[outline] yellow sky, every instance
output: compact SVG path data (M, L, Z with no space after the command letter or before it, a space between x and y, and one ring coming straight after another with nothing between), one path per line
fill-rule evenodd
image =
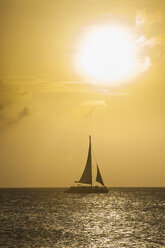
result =
M165 33L164 29L165 23L165 1L143 0L136 1L128 0L64 0L11 0L0 0L0 52L1 56L0 63L0 187L51 187L70 186L74 181L79 179L84 168L87 156L88 142L88 135L91 134L94 152L106 185L111 186L164 186L165 164L165 113L164 109L165 75L164 67L165 59ZM127 27L137 34L137 39L142 40L146 47L146 54L150 59L150 65L145 72L122 87L98 86L87 80L76 72L73 61L76 49L76 42L79 38L82 31L92 25L112 25L110 24Z

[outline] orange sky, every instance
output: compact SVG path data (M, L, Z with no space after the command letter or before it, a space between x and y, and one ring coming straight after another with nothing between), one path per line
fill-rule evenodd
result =
M0 63L0 187L51 187L70 186L74 181L79 179L84 168L86 160L88 147L88 135L91 134L94 152L105 182L106 186L150 186L163 187L165 171L165 113L164 109L165 75L164 67L165 59L165 34L164 30L165 22L165 2L149 0L137 1L128 0L124 1L120 0L64 0L23 0L0 0L0 30L1 34L0 45L1 58ZM130 28L140 37L145 37L146 52L151 62L149 68L138 77L128 82L122 87L113 88L109 85L102 85L98 86L86 80L86 75L79 75L74 67L73 59L77 46L76 41L80 39L82 31L92 25L107 25L111 24Z

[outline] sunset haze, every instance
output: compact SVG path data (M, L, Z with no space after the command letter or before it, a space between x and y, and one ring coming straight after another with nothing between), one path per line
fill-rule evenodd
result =
M165 58L165 1L143 0L136 1L128 0L78 0L0 0L0 52L1 56L0 63L0 187L69 187L75 180L79 180L85 166L87 155L89 138L91 134L92 142L92 148L106 185L110 187L164 187L165 169ZM108 39L106 46L110 43L111 36L116 37L112 43L112 47L97 54L98 47L104 47L104 42L99 40L100 29L103 35L103 40ZM116 68L118 73L109 74L105 67L114 61L118 61L120 56L121 65ZM113 59L109 60L113 50L113 46L122 36L128 43L119 42L113 55ZM128 59L122 48L131 54ZM96 46L90 53L94 38ZM89 39L90 46L82 45ZM90 38L91 31L94 35ZM123 36L120 35L123 29ZM106 35L110 31L110 35Z

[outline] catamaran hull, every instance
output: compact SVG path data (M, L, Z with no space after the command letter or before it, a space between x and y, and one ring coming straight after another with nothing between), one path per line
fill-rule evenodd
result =
M73 187L75 186L71 187L67 190L66 189L65 193L81 193L85 194L92 193L107 193L109 192L107 188L105 187L96 187L98 186L94 187L87 187L89 186L85 187L86 186L80 187L81 186L77 187Z

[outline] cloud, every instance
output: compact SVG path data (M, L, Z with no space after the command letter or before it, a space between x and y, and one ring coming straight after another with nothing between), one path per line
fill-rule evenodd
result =
M95 113L100 110L103 110L106 106L107 108L107 105L105 101L103 100L96 100L92 101L85 101L81 104L82 110L82 112L84 116L86 119L90 117Z
M136 47L139 52L139 56L137 61L139 65L139 73L142 73L148 70L152 64L151 62L151 58L150 58L149 54L151 50L156 44L156 39L154 38L147 39L145 36L146 35L141 35L136 41Z
M129 94L124 92L108 92L108 90L106 94L108 95L115 96L129 96Z
M160 22L162 19L163 13L161 11L157 11L153 13L152 11L152 13L148 12L145 10L140 10L142 11L138 11L136 15L135 22L136 22L136 26L139 28L145 25L152 25L152 24Z
M11 125L15 124L21 120L22 119L28 116L29 115L30 115L29 109L26 107L25 107L19 112L18 113L16 117L9 120L8 119L7 125Z
M93 101L86 101L82 103L84 106L99 106L106 107L107 105L104 100L97 100Z
M152 47L155 45L155 39L154 38L148 39L143 35L142 35L136 40L136 44L141 46Z
M152 64L151 61L150 57L148 57L150 56L146 57L143 65L143 71L147 71Z
M80 81L64 81L58 82L51 80L53 81L50 81L41 85L40 84L41 90L42 92L47 93L74 93L89 92L90 90L90 88L86 86L90 86L88 85L90 84L83 81L79 82Z
M146 20L145 16L144 11L142 12L138 12L136 15L136 26L139 27L143 26L146 22Z
M24 107L19 113L18 118L21 119L29 115L30 113L29 114L29 109L26 107Z
M3 132L5 128L10 125L15 124L21 120L29 115L30 115L29 108L25 105L28 105L28 100L29 102L28 96L30 99L30 93L33 89L32 85L22 81L22 85L20 80L15 80L10 79L10 80L5 79L5 80L0 79L0 130L1 128ZM20 106L25 106L21 109Z

